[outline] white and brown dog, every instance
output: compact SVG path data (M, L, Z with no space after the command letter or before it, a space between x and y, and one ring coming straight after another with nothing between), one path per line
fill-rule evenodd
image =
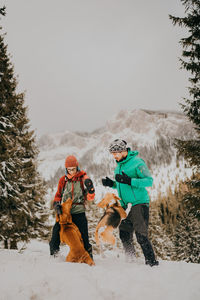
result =
M125 211L121 206L119 200L121 199L112 193L107 193L103 199L96 205L101 208L106 208L106 210L104 214L101 218L96 228L95 235L95 240L97 245L99 245L102 243L107 243L113 245L115 245L115 238L113 234L114 229L118 227L120 225L121 221L127 217L127 215Z

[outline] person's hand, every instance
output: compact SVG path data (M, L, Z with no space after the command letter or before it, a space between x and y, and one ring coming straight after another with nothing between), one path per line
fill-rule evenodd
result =
M89 194L94 194L95 191L92 180L88 178L87 178L84 183Z
M106 178L102 178L102 182L103 186L106 186L113 187L114 183L114 181L107 177Z
M123 172L122 171L122 175L120 174L116 174L115 178L117 182L125 184L131 185L131 177L130 177Z
M62 205L59 203L55 203L54 206L54 208L58 216L62 214Z

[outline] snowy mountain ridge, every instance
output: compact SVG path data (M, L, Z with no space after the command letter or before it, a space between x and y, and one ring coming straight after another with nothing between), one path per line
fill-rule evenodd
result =
M184 163L180 161L180 168L177 172L176 151L173 144L175 138L188 139L192 137L195 133L192 125L184 115L180 113L174 112L151 111L145 110L136 110L130 111L122 110L108 120L105 126L90 133L82 132L70 132L68 130L54 134L48 134L41 137L38 142L40 151L39 158L39 170L45 179L52 181L52 185L56 185L59 177L63 173L64 167L64 161L67 155L73 154L78 158L81 168L85 169L98 185L102 176L112 176L115 165L115 162L108 151L108 147L111 141L117 138L122 138L126 140L131 149L139 151L139 156L143 158L147 163L157 180L155 180L155 189L157 190L159 185L161 185L161 179L168 168L168 173L174 173L168 177L172 177L177 176L183 178L191 174L191 170L185 173ZM161 186L166 191L167 183ZM159 166L159 173L157 171Z
M158 134L166 135L172 138L177 137L188 137L188 135L192 130L192 126L188 120L183 114L174 112L160 112L140 110L134 110L130 112L122 109L118 114L114 115L110 120L108 120L105 126L90 133L84 132L71 132L67 130L66 131L53 134L48 134L44 135L39 139L38 143L40 150L51 149L64 146L73 146L79 148L79 149L85 147L88 142L96 137L101 137L101 141L106 142L110 136L125 137L131 141L134 139L141 142L147 140L150 144Z

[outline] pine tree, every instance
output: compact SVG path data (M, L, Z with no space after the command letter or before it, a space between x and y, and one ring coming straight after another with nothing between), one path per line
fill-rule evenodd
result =
M174 250L171 254L171 259L174 260L183 260L187 262L198 263L200 263L200 234L199 236L200 228L200 222L197 222L195 218L191 215L188 215L187 211L183 209L182 214L182 215L177 217L177 222L172 239L172 241L174 245Z
M182 45L183 49L182 55L184 59L180 59L181 66L192 74L189 80L192 85L188 88L191 99L184 99L186 104L182 104L183 111L187 116L191 122L193 122L197 133L196 137L188 141L178 141L178 145L179 153L183 155L188 161L191 165L196 167L199 172L200 162L200 97L200 4L199 0L181 0L181 1L185 7L186 16L181 18L169 15L174 25L178 24L180 26L186 27L189 32L189 36L181 39L180 44Z
M187 15L182 18L169 15L174 25L178 25L188 29L189 35L181 39L180 43L183 48L182 57L180 60L182 68L185 69L191 73L189 80L190 84L189 91L190 99L184 99L184 104L181 105L184 113L194 125L196 132L196 136L191 137L191 139L186 141L180 140L177 141L177 146L179 155L183 155L193 169L194 170L194 174L192 178L186 182L188 186L188 192L184 194L182 201L183 217L184 219L188 216L187 220L183 220L179 222L181 225L188 223L193 224L200 222L200 0L180 0L185 7L185 14ZM190 251L191 255L189 256L194 258L189 261L199 261L199 258L195 258L196 248L200 249L197 244L194 248L193 242L195 242L195 238L193 234L194 228L191 226L181 226L189 232L190 236L193 235L194 239L190 244L193 245Z
M45 192L45 187L37 170L36 160L38 152L35 141L34 132L29 130L29 121L27 117L27 108L24 104L24 93L16 93L17 81L14 73L14 69L7 51L7 46L4 42L4 35L0 26L0 141L0 209L0 240L4 241L5 249L10 242L10 248L17 249L17 241L28 241L30 238L43 235L47 227L45 224L48 216L44 198ZM5 15L5 6L0 11L0 15Z

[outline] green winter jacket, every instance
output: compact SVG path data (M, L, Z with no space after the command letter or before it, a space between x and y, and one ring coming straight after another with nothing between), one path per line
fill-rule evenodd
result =
M133 206L137 204L145 203L149 203L150 199L146 187L151 187L153 183L153 179L145 163L141 158L137 156L139 152L135 151L131 151L129 148L127 157L123 161L117 162L117 166L114 171L115 175L124 173L131 177L131 186L127 184L120 183L114 180L114 184L113 188L117 188L120 199L121 198L120 202L123 208L127 208L128 203L132 203Z

